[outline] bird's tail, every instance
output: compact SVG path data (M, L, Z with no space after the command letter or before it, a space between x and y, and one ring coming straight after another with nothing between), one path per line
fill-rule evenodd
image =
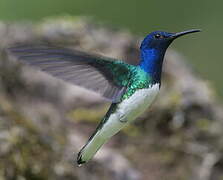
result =
M99 132L95 131L97 132L93 134L88 141L83 147L78 154L77 160L77 164L80 165L85 163L89 161L96 153L99 149L106 141L107 140L100 135L100 130Z
M85 163L89 161L96 153L100 148L102 145L106 143L108 139L120 130L120 128L108 127L110 130L109 134L104 128L103 130L103 128L107 121L109 121L110 114L111 114L114 109L115 109L117 104L113 103L110 107L108 111L102 120L99 124L95 131L89 139L88 141L83 147L78 154L77 160L77 164L80 165ZM119 120L117 121L118 124L121 128ZM122 122L121 124L123 124ZM112 130L113 128L113 132Z

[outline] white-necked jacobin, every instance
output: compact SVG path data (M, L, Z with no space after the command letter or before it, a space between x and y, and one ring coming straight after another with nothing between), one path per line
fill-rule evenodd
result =
M52 75L69 82L92 90L100 94L112 103L108 111L88 141L78 154L77 161L78 165L88 162L96 153L103 144L107 142L109 138L113 136L147 109L151 104L157 95L161 85L162 66L165 53L172 41L181 36L191 33L199 32L200 30L195 29L177 33L171 33L160 31L153 32L146 36L142 42L140 48L141 57L140 62L137 66L128 64L122 61L105 57L89 55L89 54L73 50L51 46L20 46L9 48L9 51L23 61L31 65L37 66L42 70L47 72Z

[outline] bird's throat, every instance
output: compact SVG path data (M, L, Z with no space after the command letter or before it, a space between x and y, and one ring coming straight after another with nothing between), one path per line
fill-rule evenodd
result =
M141 61L139 65L141 69L148 73L152 78L155 84L156 83L160 83L162 70L163 59L164 57L164 53L159 53L161 52L156 49L146 49L141 51Z

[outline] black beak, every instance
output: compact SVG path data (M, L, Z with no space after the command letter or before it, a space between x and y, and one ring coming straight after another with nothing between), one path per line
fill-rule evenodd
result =
M201 30L199 29L191 29L193 30L189 30L181 32L176 33L171 36L174 40L175 39L181 36L192 33L201 32Z

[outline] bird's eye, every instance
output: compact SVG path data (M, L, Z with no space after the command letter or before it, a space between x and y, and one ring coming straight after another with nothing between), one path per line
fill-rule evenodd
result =
M164 37L163 36L159 34L155 34L154 36L156 39L160 39Z

